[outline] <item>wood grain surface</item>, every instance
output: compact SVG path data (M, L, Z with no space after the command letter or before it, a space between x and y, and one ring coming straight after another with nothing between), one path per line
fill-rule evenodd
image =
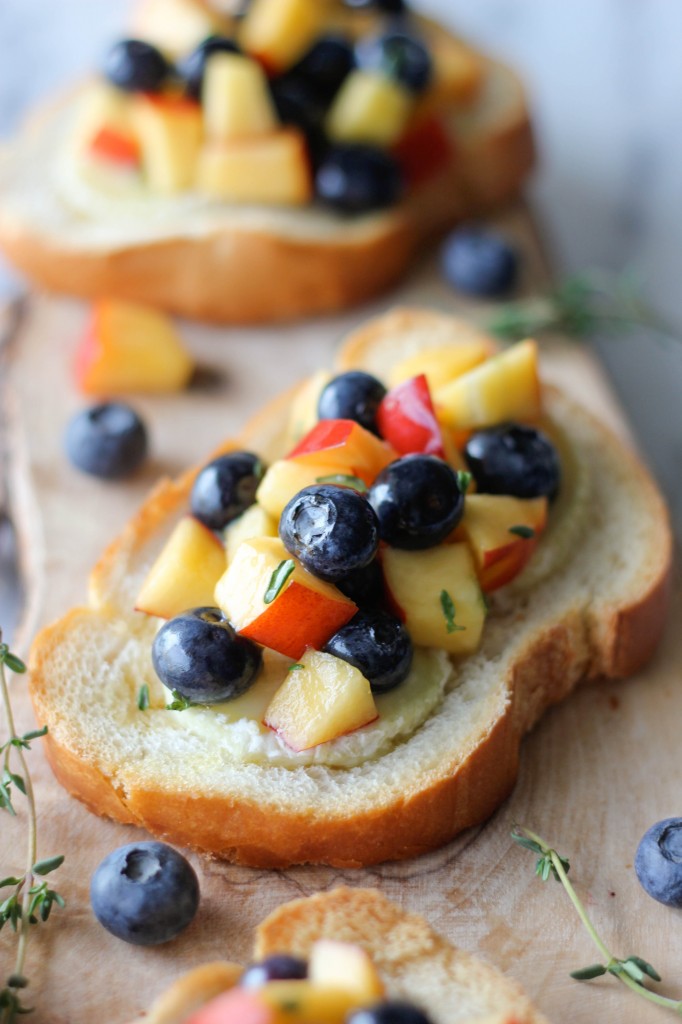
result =
M452 941L484 957L520 981L554 1024L592 1024L593 1020L655 1022L666 1012L640 1002L610 977L583 985L568 978L569 971L599 959L560 886L535 880L533 855L514 847L508 835L515 821L537 830L571 860L574 883L615 954L639 954L653 963L665 979L660 990L682 998L682 915L651 901L639 887L632 866L638 838L654 820L681 813L679 723L682 719L682 638L673 625L653 663L635 679L582 689L549 714L524 744L520 778L514 794L484 827L467 833L441 851L418 860L363 870L305 867L279 872L257 871L191 856L203 889L200 913L185 934L168 946L144 950L117 942L94 921L87 896L92 871L109 850L145 834L95 817L61 790L54 780L37 743L30 755L40 814L40 857L65 852L67 859L54 878L68 906L32 933L26 971L31 981L26 1000L38 1010L32 1019L49 1024L86 1024L94 1019L120 1024L138 1014L182 970L216 957L248 961L255 923L283 900L341 884L374 885L405 907L419 912ZM36 296L13 348L3 398L10 421L10 494L20 541L27 605L18 646L25 652L36 629L86 599L88 571L109 539L120 529L160 474L176 474L208 453L266 399L330 360L339 337L366 317L395 303L422 303L452 311L463 306L441 283L434 262L422 265L399 294L338 318L274 330L213 329L183 324L188 345L206 370L202 385L178 397L134 399L150 428L153 454L147 468L129 483L106 484L72 470L62 452L62 434L69 415L85 404L73 385L72 360L88 311L83 305ZM584 348L558 341L545 348L545 376L560 382L627 437L625 423L596 364ZM545 290L548 278L530 221L522 210L505 217L504 226L524 249L527 292ZM0 820L0 875L23 871L24 819ZM23 682L17 677L11 686L21 729L33 724ZM12 968L15 940L6 928L0 935L0 972L5 976ZM679 585L671 621L680 622Z

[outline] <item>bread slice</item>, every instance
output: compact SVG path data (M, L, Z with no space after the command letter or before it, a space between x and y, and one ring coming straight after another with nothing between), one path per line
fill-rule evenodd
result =
M406 912L375 890L343 887L286 903L267 917L257 929L254 955L257 960L272 954L285 952L307 958L314 942L323 937L359 945L371 955L385 985L388 998L411 1001L426 1011L434 1024L547 1024L546 1018L536 1010L518 985L489 965L454 947L438 934L418 915ZM206 1002L235 983L235 964L215 963L197 968L178 980L152 1007L143 1019L148 1024L185 1024L190 1014Z
M451 129L457 156L452 165L390 210L349 218L314 205L298 209L237 206L201 200L190 193L175 199L147 196L132 202L102 195L84 186L67 160L59 159L73 124L78 97L71 97L38 120L0 156L0 247L11 261L41 287L89 298L103 296L150 303L182 315L205 320L248 324L279 321L341 309L361 302L396 283L425 242L457 221L489 211L517 194L533 163L533 147L528 110L521 82L509 68L486 59L483 83L473 105L451 116Z
M186 505L194 470L178 481L163 481L93 571L88 607L74 609L36 638L31 659L31 691L38 720L48 725L47 749L56 774L66 788L100 814L145 827L154 834L242 864L270 867L309 862L356 866L412 857L443 845L463 829L484 821L511 790L517 773L521 740L547 707L566 696L582 680L624 676L636 670L652 654L663 627L669 592L672 545L665 504L646 471L630 451L583 409L552 388L546 388L545 405L563 454L566 480L551 523L523 575L496 594L478 653L453 663L453 678L441 705L414 734L357 767L344 769L316 765L285 768L233 759L219 737L208 743L183 723L183 714L136 709L140 683L159 688L149 660L156 622L132 610L143 579ZM365 327L342 348L338 362L387 371L392 360L460 336L461 322L439 314L407 310L391 313ZM281 454L291 395L284 395L249 424L237 442L270 460Z

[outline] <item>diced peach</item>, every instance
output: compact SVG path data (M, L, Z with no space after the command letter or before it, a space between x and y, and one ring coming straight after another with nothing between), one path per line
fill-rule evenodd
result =
M355 944L328 939L319 939L312 946L309 958L309 981L315 985L338 986L353 992L359 1004L370 1004L381 999L385 991L383 983L370 956L363 948Z
M94 304L92 317L84 335L76 357L76 377L80 390L89 395L116 395L134 392L157 393L175 392L186 386L192 374L194 366L170 318L159 310L137 304L113 300L101 300Z
M215 601L240 633L260 644L295 659L299 659L307 647L321 648L333 634L355 614L357 606L336 588L309 573L287 552L279 538L262 537L243 541L215 589ZM279 592L268 604L265 600L273 575L280 565L292 559L294 568Z
M275 1024L343 1024L352 1009L358 1007L353 993L341 987L316 986L305 980L272 981L259 990L264 1001L268 1003L275 1013Z
M490 592L509 582L522 570L534 551L547 520L547 499L543 497L532 499L523 499L502 495L474 494L466 497L464 516L455 533L456 538L467 542L473 554L481 586L485 592Z
M450 427L458 430L489 426L508 420L534 421L541 415L541 391L538 373L537 346L534 341L526 340L516 344L445 385L435 389L433 397L440 417Z
M142 39L153 44L174 58L181 57L189 53L211 34L227 35L231 32L229 19L220 15L201 0L143 0L135 5L133 28L135 38Z
M368 485L372 483L379 472L398 457L397 452L388 444L354 421L337 419L320 421L286 457L302 465L333 465L337 473L345 473L359 477Z
M186 1019L186 1024L279 1024L278 1015L274 1007L262 999L261 990L255 991L237 987L217 996Z
M425 375L432 394L437 389L455 379L492 356L496 350L494 343L480 332L476 332L481 336L450 345L436 347L417 352L397 362L392 368L388 377L389 386L393 388L405 381L419 374Z
M181 97L166 95L138 94L133 101L133 119L142 150L143 168L151 189L160 193L171 195L194 185L198 155L203 136L203 122L200 104Z
M338 143L362 143L385 147L393 145L403 133L414 107L414 95L397 81L377 72L355 70L348 75L335 97L326 119L325 126L329 138Z
M294 750L301 751L354 731L377 718L378 714L369 682L356 667L330 654L308 649L300 659L300 667L290 670L285 681L275 694L266 712L264 723L278 734ZM347 984L346 975L333 977L334 972L323 959L318 968L318 983L345 989L355 993L361 982Z
M256 492L256 500L277 523L284 508L291 498L305 487L324 481L326 478L338 475L340 471L332 464L301 464L288 459L276 461L269 466Z
M225 571L225 553L222 542L214 533L193 517L187 515L178 523L158 558L147 575L135 604L135 610L159 617L169 619L190 608L213 605L216 584Z
M97 160L102 160L120 167L138 167L140 163L140 146L135 136L124 131L104 126L98 130L90 142L88 148L89 154Z
M380 434L399 454L420 453L432 454L444 458L445 454L443 434L435 413L427 381L425 375L421 374L403 382L390 390L381 401L377 413L377 424Z
M197 183L200 190L215 198L230 202L256 203L266 205L305 205L312 199L312 178L306 141L302 131L289 127L281 130L233 141L227 144L210 142L201 150L197 175Z
M259 537L276 537L278 530L278 520L274 518L259 503L254 503L237 518L229 523L224 532L224 538L227 552L228 564L234 558L237 549L243 541Z
M251 0L246 16L243 20L239 36L239 40L244 50L257 58L270 74L278 74L286 70L304 55L321 33L328 13L326 4L318 0Z
M102 81L88 87L79 100L74 135L76 146L88 151L93 139L104 129L125 136L135 135L132 123L132 101L130 95Z
M210 141L226 143L270 134L279 127L279 118L269 90L266 76L258 63L250 58L234 53L218 52L211 56L207 62L203 86L202 98L206 136Z
M473 557L466 543L440 545L424 551L409 551L386 547L381 554L382 567L389 597L396 612L403 621L415 644L441 648L453 654L470 654L478 648L486 614L485 605L478 581Z

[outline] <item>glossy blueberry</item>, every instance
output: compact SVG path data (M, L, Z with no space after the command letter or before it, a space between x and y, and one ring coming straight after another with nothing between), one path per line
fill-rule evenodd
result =
M386 393L386 388L376 377L361 371L350 371L335 377L325 386L320 395L317 411L319 420L338 419L353 420L371 432L378 434L376 422L377 410Z
M346 1017L346 1024L431 1024L431 1020L422 1010L410 1003L399 1001L387 1001L368 1007L359 1009L352 1012Z
M141 40L125 39L117 42L109 50L105 57L102 70L105 77L114 85L120 89L132 92L158 92L164 84L170 71L170 67L165 57L155 46Z
M374 693L382 693L392 689L405 680L409 674L413 658L413 648L410 636L401 622L390 613L380 610L360 611L343 627L333 635L323 650L357 667L368 680Z
M199 904L199 885L197 877L189 862L173 848L161 842L148 841L129 844L116 849L100 863L92 877L90 895L92 908L99 922L116 937L133 944L148 946L164 943L176 937L194 918Z
M65 434L65 447L68 458L74 466L86 473L106 479L119 479L131 475L145 459L148 447L147 434L144 424L136 412L126 404L110 402L93 406L78 413L69 421Z
M456 473L446 462L434 456L415 454L406 456L388 465L377 477L369 491L369 500L379 519L381 539L395 547L410 550L425 549L441 543L460 521L464 508L464 495L460 489Z
M374 8L380 11L391 14L404 14L408 9L405 0L344 0L345 5L357 9L365 9Z
M353 47L345 37L338 35L330 35L319 38L312 47L294 67L291 72L308 85L310 93L328 103L333 97L354 66L355 60Z
M298 559L308 571L321 578L333 582L366 565L374 559L378 549L379 533L376 515L365 497L348 488L330 485L314 485L303 489L289 501L282 513L279 525L279 534L287 550Z
M519 270L519 258L515 249L501 237L488 231L473 227L462 227L451 233L441 248L441 266L444 277L452 286L462 292L483 297L496 298L506 294L515 286Z
M242 975L239 983L241 987L250 988L258 988L269 981L282 980L295 980L308 978L308 966L306 960L285 954L276 954L249 966Z
M315 179L316 193L319 199L342 213L357 214L385 208L398 202L404 192L404 179L398 163L390 154L379 148L366 145L341 145L331 147L318 168Z
M233 39L217 35L212 35L205 39L187 56L178 64L178 72L184 81L187 94L193 98L200 100L206 64L209 58L217 53L241 53L240 47Z
M537 429L520 424L509 423L479 431L471 435L464 448L465 459L481 493L512 495L521 498L533 498L542 496L555 497L560 483L560 463L555 447L547 436Z
M270 81L270 87L274 103L280 120L284 123L296 126L304 132L313 164L317 166L325 153L328 145L323 127L325 107L320 98L306 80L293 73L288 73Z
M258 646L246 638L238 635L219 609L206 607L191 609L166 622L156 634L152 647L152 660L155 671L166 687L177 692L186 699L197 703L208 704L234 699L247 691L255 680L262 664L262 652Z
M644 835L638 846L635 859L635 870L640 883L647 893L658 901L669 906L682 907L682 818L667 818L651 826Z
M237 451L220 456L208 464L199 472L192 489L190 501L192 514L212 530L220 530L254 503L256 490L264 474L264 467L259 457L253 453L242 451Z
M376 558L367 565L356 570L341 579L335 581L335 585L343 594L349 598L362 609L376 608L384 602L384 585L383 572Z
M416 35L403 30L393 29L380 35L363 37L356 45L355 54L357 66L365 71L383 74L394 79L412 92L419 93L425 90L432 78L433 68L431 56L426 46Z

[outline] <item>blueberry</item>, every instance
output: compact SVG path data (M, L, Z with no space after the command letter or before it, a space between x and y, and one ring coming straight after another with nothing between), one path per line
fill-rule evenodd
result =
M378 72L394 79L410 91L416 93L423 92L428 86L433 74L433 66L430 54L424 43L416 36L402 29L393 29L380 35L363 37L357 44L355 51L356 63L360 69L371 72Z
M291 72L307 84L310 94L321 98L325 103L329 103L355 64L354 48L345 37L338 35L330 35L319 38L312 47L294 67Z
M327 149L328 144L323 128L323 122L325 107L313 88L307 81L293 73L288 73L270 81L270 87L273 99L279 118L283 123L294 125L302 130L306 137L309 153L315 167L318 165Z
M119 479L131 475L146 458L148 445L146 429L138 414L126 404L110 402L93 406L76 414L68 423L65 435L65 450L73 465L86 473L106 479Z
M383 573L379 562L375 559L367 565L355 570L342 578L335 581L335 585L343 594L351 599L360 609L368 609L380 606L384 600L384 584Z
M368 680L374 693L382 693L392 689L405 680L409 674L413 658L413 647L409 634L401 622L388 612L380 610L359 612L343 627L333 635L324 647L324 651L357 667Z
M247 691L255 680L262 663L262 650L249 639L238 635L219 609L205 607L188 610L165 623L155 636L152 647L152 661L157 674L165 686L193 702L207 704L234 699Z
M93 910L100 923L115 936L131 944L149 946L164 943L176 937L194 918L199 905L199 885L197 877L189 862L173 848L161 842L148 841L125 845L112 852L98 866L92 877L90 895Z
M431 1020L422 1010L410 1003L399 1001L387 1001L368 1007L359 1009L352 1012L346 1017L346 1024L431 1024Z
M178 72L184 81L187 94L194 99L200 100L207 60L216 53L241 53L240 47L233 39L217 35L211 35L205 39L187 56L178 64Z
M398 202L404 193L405 184L399 164L390 154L379 148L366 145L340 145L331 147L317 170L315 181L317 195L320 200L342 213L357 214L385 208Z
M464 448L464 457L481 493L512 495L520 498L555 497L560 483L560 463L555 447L547 436L535 428L513 423L509 423L479 431L471 435Z
M250 965L242 975L239 983L241 987L250 988L258 988L267 982L277 980L289 980L306 979L308 975L308 968L306 960L285 954L275 954L259 962Z
M440 458L430 455L413 454L394 461L378 475L369 491L369 500L379 519L381 539L395 547L410 550L424 549L440 544L459 523L464 509L464 495L460 489L455 471Z
M649 895L663 904L674 907L682 907L682 818L667 818L651 826L644 835L638 846L635 859L635 868L637 876L642 886Z
M379 533L376 515L365 497L345 487L329 485L314 485L303 489L289 501L282 513L279 526L279 534L287 550L298 559L307 570L320 578L333 582L366 565L374 559L378 549Z
M441 264L443 275L452 286L464 293L491 298L503 296L513 288L517 280L519 268L519 258L515 249L500 236L478 228L464 227L456 230L446 239L441 251Z
M407 10L407 6L404 0L344 0L346 6L356 9L362 9L375 8L380 11L392 14L404 14Z
M156 47L144 41L133 39L125 39L113 44L105 57L103 67L103 74L111 83L120 89L132 92L148 92L155 93L161 90L170 72L170 67L165 57Z
M353 420L371 432L378 434L376 420L377 410L386 393L386 388L376 377L361 371L349 371L333 378L323 389L318 400L317 412L319 420L336 419Z
M242 451L237 451L220 456L209 463L199 472L192 489L190 501L192 514L212 530L220 530L254 503L256 490L264 474L264 467L259 457L253 453Z

